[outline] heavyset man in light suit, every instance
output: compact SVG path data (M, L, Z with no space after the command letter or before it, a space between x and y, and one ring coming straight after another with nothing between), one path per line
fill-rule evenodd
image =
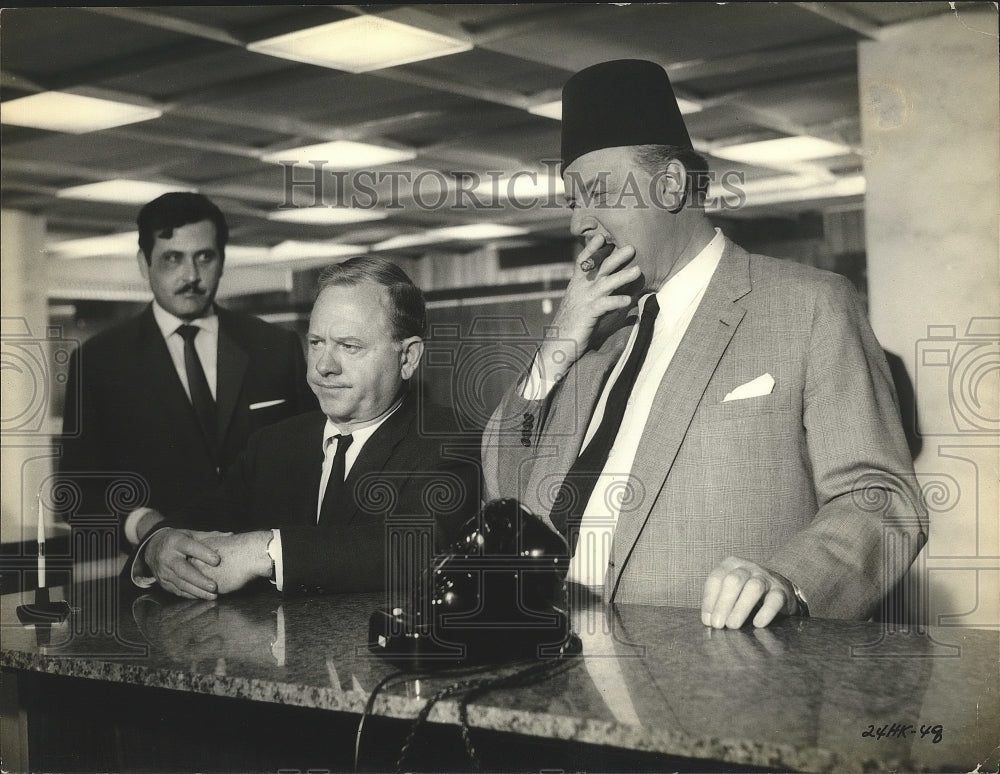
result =
M875 612L885 591L900 578L926 538L926 513L916 484L886 361L852 286L837 275L743 251L711 226L697 200L704 162L694 151L666 74L653 62L626 60L597 65L573 75L563 91L562 169L572 212L571 233L586 240L560 308L531 368L503 399L485 432L483 454L488 497L514 496L565 534L575 548L569 579L601 589L606 601L698 607L705 625L716 627L765 626L781 614L864 619ZM587 459L596 459L595 482L574 488ZM884 547L893 549L893 562L884 562ZM634 371L634 385L625 384L615 387Z

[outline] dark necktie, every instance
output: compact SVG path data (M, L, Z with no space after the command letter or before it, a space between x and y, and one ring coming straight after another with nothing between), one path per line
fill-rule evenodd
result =
M342 512L347 502L345 490L346 453L353 440L352 434L332 436L338 442L322 503L320 510L319 525L328 525L338 512Z
M206 377L194 345L194 340L200 330L197 326L189 325L182 325L176 330L184 340L184 361L188 385L192 403L210 449L214 455L216 447L216 406Z
M571 467L559 490L550 517L553 523L567 538L570 545L570 555L574 552L579 533L579 524L598 479L604 468L620 427L630 395L649 348L659 307L655 295L651 295L645 302L636 337L626 362L609 392L602 419L590 442Z

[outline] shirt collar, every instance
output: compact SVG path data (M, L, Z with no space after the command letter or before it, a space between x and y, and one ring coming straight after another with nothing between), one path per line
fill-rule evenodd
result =
M720 229L716 228L714 237L691 261L666 282L656 293L657 300L661 310L683 310L707 287L721 259L725 245L725 239ZM641 302L644 306L646 295Z
M179 327L186 324L193 325L213 334L217 334L219 325L218 316L214 309L214 304L210 309L209 314L191 321L184 320L163 309L154 299L152 303L152 310L155 321L165 339L176 332Z
M376 422L361 429L355 430L350 433L352 437L352 448L359 449L400 407L402 403L402 397L400 397L392 408ZM322 445L324 456L329 445L335 436L343 434L338 426L328 417L325 424Z

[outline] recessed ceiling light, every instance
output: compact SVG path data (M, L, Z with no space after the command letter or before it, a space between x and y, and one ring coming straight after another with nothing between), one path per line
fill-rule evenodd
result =
M469 240L483 240L503 238L522 235L528 233L526 229L502 224L479 223L436 229L431 232L446 239Z
M135 256L138 250L138 231L133 231L93 237L87 237L67 240L51 243L47 246L47 250L58 258L73 259L100 256Z
M866 191L866 182L863 175L852 175L830 179L825 179L815 175L805 174L801 175L784 175L747 182L739 187L744 198L738 204L742 207L751 207L790 202L849 197L863 195ZM735 203L733 191L717 190L713 187L710 191L709 201L717 204L710 209L725 210L727 203L731 205Z
M162 115L163 110L62 92L43 92L0 103L0 119L2 123L77 134L100 130L157 118Z
M851 152L850 148L841 144L810 136L791 136L769 140L734 145L710 149L710 154L718 158L754 165L764 166L785 164L843 155Z
M524 172L510 175L489 176L471 191L480 199L490 201L494 199L513 200L524 205L539 204L564 194L564 184L561 178L543 174Z
M528 107L528 112L540 116L557 120L561 120L562 116L562 100L553 101L542 103ZM698 112L703 109L701 105L693 101L681 98L677 98L677 103L681 113L686 114Z
M360 73L448 55L469 50L473 47L471 42L420 27L398 22L381 16L363 15L281 35L247 44L247 49L254 52L354 73Z
M226 265L260 264L265 263L270 259L270 249L262 246L235 245L230 243L226 245L225 252Z
M277 211L268 214L268 220L283 222L316 225L337 225L385 219L389 215L384 210L369 210L341 207L300 207L298 208Z
M286 261L317 258L335 258L366 253L368 247L330 242L286 240L270 248L270 258L275 261Z
M145 204L165 193L179 191L191 191L191 189L180 186L173 186L143 181L119 179L114 179L106 181L76 186L60 190L56 194L58 198L66 198L137 205Z
M556 120L561 120L562 116L562 100L556 100L528 107L529 113Z
M429 230L421 233L400 235L372 245L372 250L389 250L456 240L461 241L484 241L522 235L528 233L524 228L499 224L479 223Z
M409 148L397 148L344 140L328 142L269 152L261 156L262 161L273 163L284 163L291 162L298 166L314 167L314 162L323 162L332 168L343 169L378 166L395 162L411 160L417 157L416 151Z
M682 98L675 98L680 111L684 115L699 112L703 109L702 105L694 101Z

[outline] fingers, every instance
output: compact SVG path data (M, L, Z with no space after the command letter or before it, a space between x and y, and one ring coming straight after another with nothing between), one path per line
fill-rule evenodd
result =
M585 272L593 271L597 264L594 254L605 245L605 237L601 234L597 234L586 243L584 248L577 257L577 262L580 269Z
M763 603L753 619L753 625L756 627L766 627L782 612L788 602L785 591L779 587L774 587L765 595Z
M174 549L179 553L187 557L198 559L212 566L216 566L220 563L221 559L220 555L209 546L192 536L181 534L173 544ZM210 533L194 533L199 535L204 534L212 535Z
M753 626L766 627L780 614L789 614L792 593L783 579L754 563L734 557L729 557L710 573L704 587L701 611L703 624L715 628L740 628L753 615Z
M208 600L215 600L217 596L217 586L215 582L201 573L183 557L167 562L162 568L161 574L157 576L163 588L185 598Z
M191 598L211 600L216 598L217 587L215 582L197 570L188 560L189 556L203 557L206 564L218 564L220 557L215 552L203 545L182 530L166 529L151 538L146 550L146 561L162 588L184 598Z

